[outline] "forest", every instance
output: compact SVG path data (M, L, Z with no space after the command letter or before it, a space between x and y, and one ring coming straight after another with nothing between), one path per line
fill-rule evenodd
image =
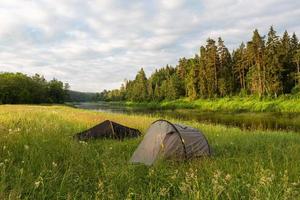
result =
M45 103L64 103L68 98L68 93L69 85L57 80L58 79L52 79L51 81L47 81L42 75L36 74L34 76L30 76L20 73L16 73L2 72L0 75L0 104L13 104L28 103L32 104Z
M104 100L111 101L131 101L138 102L151 101L174 100L183 97L187 97L191 100L202 98L213 98L237 95L247 95L256 96L260 98L267 97L277 97L284 94L299 94L300 88L300 47L299 40L294 32L291 36L286 30L281 37L276 32L272 26L271 26L266 36L262 36L257 29L253 31L253 35L250 41L246 43L242 42L238 48L230 52L221 37L216 41L210 38L206 42L206 46L201 46L199 51L193 58L180 58L178 64L174 67L168 65L156 70L148 79L142 67L133 80L128 80L118 89L109 91L105 90L100 95Z

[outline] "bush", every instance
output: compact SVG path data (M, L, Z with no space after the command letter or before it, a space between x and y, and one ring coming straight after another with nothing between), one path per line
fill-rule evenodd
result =
M300 86L298 85L296 86L292 89L291 94L298 96L300 96Z

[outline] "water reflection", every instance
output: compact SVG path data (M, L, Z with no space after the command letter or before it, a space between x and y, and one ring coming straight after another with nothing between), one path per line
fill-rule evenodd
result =
M239 127L242 129L253 129L276 130L290 130L300 132L300 113L261 113L245 112L239 113L221 112L201 111L188 109L164 110L153 110L138 108L131 108L127 107L113 106L104 102L97 103L82 103L74 104L74 106L80 108L112 113L118 113L135 114L133 115L142 114L147 114L159 116L160 118L169 117L177 119L190 120L194 120L205 123L220 124L231 126Z

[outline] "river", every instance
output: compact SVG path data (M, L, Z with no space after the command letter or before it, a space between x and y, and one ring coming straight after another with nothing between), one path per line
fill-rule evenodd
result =
M238 127L242 129L246 129L275 130L286 130L300 132L300 113L290 113L268 112L263 113L249 112L223 112L201 111L193 109L160 110L154 110L138 108L127 107L123 107L109 104L105 102L90 103L85 102L83 103L74 103L73 106L79 108L97 111L101 112L118 113L123 113L133 115L152 115L157 116L161 118L169 117L174 119L193 120L204 123L216 124L220 124L228 126Z

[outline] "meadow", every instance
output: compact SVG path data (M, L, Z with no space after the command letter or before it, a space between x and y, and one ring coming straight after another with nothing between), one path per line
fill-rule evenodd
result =
M124 141L102 140L83 142L73 141L72 136L76 133L86 129L106 119L112 120L139 129L144 133L152 121L158 118L151 116L141 116L93 112L64 106L0 105L0 199L300 199L300 134L295 132L273 131L243 130L216 125L203 124L193 121L179 121L182 123L190 125L202 130L208 139L213 149L213 155L208 158L197 159L179 162L162 160L149 167L142 165L134 165L127 162L142 138L130 139Z
M281 96L277 98L271 98L265 97L261 99L255 96L248 96L242 97L236 96L211 99L202 99L192 100L192 101L187 98L183 98L175 100L166 100L159 102L140 102L122 101L110 102L111 104L132 107L139 107L151 109L195 109L205 111L215 111L238 112L296 112L300 112L300 98L297 96L287 96Z

